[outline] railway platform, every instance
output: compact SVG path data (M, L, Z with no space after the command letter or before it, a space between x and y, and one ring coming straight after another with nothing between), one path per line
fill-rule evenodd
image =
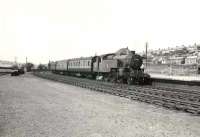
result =
M150 74L152 79L154 79L152 80L157 82L172 83L181 84L194 85L199 85L200 87L200 75L186 76L182 76L168 75L160 74L152 73Z

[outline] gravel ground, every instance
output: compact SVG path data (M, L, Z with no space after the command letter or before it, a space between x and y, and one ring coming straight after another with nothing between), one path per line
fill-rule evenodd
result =
M27 74L19 77L3 76L0 77L0 136L5 137L82 137L200 137L200 117L190 115L190 114L167 110L139 102L132 101L128 99L115 96L92 91L85 89L43 79Z

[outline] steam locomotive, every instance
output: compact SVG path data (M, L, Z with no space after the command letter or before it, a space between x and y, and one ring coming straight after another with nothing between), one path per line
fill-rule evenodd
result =
M85 77L94 79L107 81L120 83L135 84L151 84L151 79L149 74L145 73L143 68L140 67L143 65L143 58L139 55L134 52L136 51L131 51L127 48L123 48L114 53L105 54L100 56L86 57L77 58L73 59L63 60L58 61L49 63L49 70L55 73L83 77Z

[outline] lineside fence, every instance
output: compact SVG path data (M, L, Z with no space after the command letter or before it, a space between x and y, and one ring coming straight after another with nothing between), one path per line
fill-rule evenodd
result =
M184 76L200 76L200 69L199 65L196 64L192 65L183 65L167 64L154 64L148 63L146 68L146 65L145 68L145 72L152 74L151 73L167 75L171 75Z

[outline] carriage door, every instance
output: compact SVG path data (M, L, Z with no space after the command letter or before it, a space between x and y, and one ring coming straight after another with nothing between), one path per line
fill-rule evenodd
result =
M94 72L98 72L99 70L99 66L100 58L99 57L95 57L95 61L93 63L93 70Z

